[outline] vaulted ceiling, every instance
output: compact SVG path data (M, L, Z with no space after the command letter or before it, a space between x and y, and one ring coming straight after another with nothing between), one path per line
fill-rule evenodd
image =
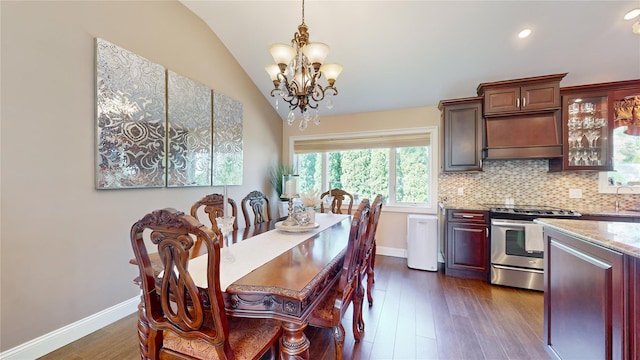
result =
M640 8L640 1L414 1L351 1L307 0L305 4L305 23L309 26L310 42L325 42L332 49L326 61L342 64L345 68L335 84L339 91L333 110L320 106L320 116L435 105L442 99L475 96L478 83L568 72L560 86L568 86L640 78L640 35L632 33L632 24L640 19L623 20L625 13L634 8ZM271 104L275 103L269 93L274 85L263 68L274 62L268 51L270 44L290 42L302 19L302 1L226 1L180 0L215 32ZM534 31L528 38L519 39L516 34L527 26ZM288 108L281 103L278 112L283 119L287 116Z

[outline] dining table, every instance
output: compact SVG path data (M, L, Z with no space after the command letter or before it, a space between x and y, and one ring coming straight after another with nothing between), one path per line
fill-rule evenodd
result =
M308 318L339 278L350 233L351 215L317 213L315 223L305 226L283 226L281 221L272 221L232 231L225 240L225 244L220 250L220 282L227 315L236 317L269 318L281 321L283 333L280 342L280 359L308 359L310 343L304 332L308 324ZM195 284L201 288L207 288L207 255L201 255L189 260L189 271ZM143 311L139 311L139 331L140 345L144 347L144 330L148 325Z

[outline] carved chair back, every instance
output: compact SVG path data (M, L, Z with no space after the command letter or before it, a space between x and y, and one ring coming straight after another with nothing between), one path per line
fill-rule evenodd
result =
M371 308L373 300L371 291L374 280L374 272L376 249L376 233L383 203L383 199L381 194L378 194L372 203L369 218L369 223L367 233L363 242L364 256L364 263L360 270L361 280L363 280L366 273L367 278L367 296L369 305Z
M193 217L171 208L154 211L135 223L131 229L131 241L142 280L142 298L141 311L149 324L149 352L151 358L158 359L163 348L164 331L169 331L182 338L203 340L215 349L218 359L234 358L228 340L229 329L219 280L220 250L216 234L200 223ZM189 253L197 239L206 246L208 266L207 289L203 290L198 288L188 270ZM158 276L151 263L145 242L150 242L156 245L162 265L162 276Z
M269 200L265 194L257 190L251 192L243 199L241 204L246 226L248 227L252 225L267 222L271 219ZM251 221L251 217L253 214L253 221Z
M354 200L352 194L349 193L341 189L336 188L325 192L321 194L321 199L323 199L327 196L333 196L330 208L331 212L337 214L343 214L342 209L343 202L348 201L348 205L346 213L351 215ZM321 202L321 212L325 212L324 202Z
M348 306L355 297L362 293L359 271L364 262L365 252L363 246L366 239L370 213L370 204L368 199L363 199L353 215L349 236L349 240L346 251L341 275L337 287L340 301L336 301L335 307L336 309L336 320L339 320ZM339 312L339 318L337 316Z
M216 218L224 216L224 210L223 206L224 198L223 194L214 193L205 196L192 205L190 212L191 216L199 220L203 224L207 223L201 217L207 216L208 221L211 225L211 230L215 232L219 239L224 239L217 225ZM233 227L234 231L238 229L238 221L237 206L234 200L228 197L227 202L231 209L231 215L235 217ZM195 255L202 254L201 242L197 242L192 251ZM221 241L220 246L223 247L224 245Z
M363 264L365 251L362 247L369 223L370 204L368 199L363 199L352 218L348 243L340 276L337 282L310 317L309 322L312 326L329 327L333 329L335 359L341 360L344 343L344 337L345 331L341 321L350 304L353 304L354 311L352 320L354 337L358 342L364 334L364 323L362 319L362 309L363 291L360 279L360 268Z

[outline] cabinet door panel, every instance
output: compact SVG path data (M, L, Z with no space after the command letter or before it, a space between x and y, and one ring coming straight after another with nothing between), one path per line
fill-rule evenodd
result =
M483 132L482 125L482 116L481 103L478 101L469 104L447 107L444 110L445 151L444 158L445 162L444 167L444 171L476 171L481 169L481 162L482 136Z
M630 333L629 359L640 359L640 258L631 258L629 266L629 315L629 335Z
M549 240L546 253L547 265L545 272L545 343L559 358L570 359L578 358L621 359L624 352L623 327L624 321L624 285L623 280L624 256L619 254L582 241L557 234L544 228Z
M448 267L468 270L483 271L487 271L487 264L488 248L486 238L487 227L483 225L475 225L459 223L450 223L448 229Z
M501 88L486 90L484 96L484 113L489 114L511 112L520 110L520 87Z
M559 84L555 83L548 83L544 84L522 87L521 92L521 109L527 111L531 110L548 109L560 108L561 106L559 91Z

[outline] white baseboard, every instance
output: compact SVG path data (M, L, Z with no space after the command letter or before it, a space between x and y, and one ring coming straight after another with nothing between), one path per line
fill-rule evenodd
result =
M137 308L141 298L137 296L133 298L63 327L1 353L0 354L0 359L5 360L27 360L36 359L102 328L137 311Z
M405 258L407 257L407 254L406 249L401 248L397 248L385 247L378 246L376 249L376 255L380 255Z

